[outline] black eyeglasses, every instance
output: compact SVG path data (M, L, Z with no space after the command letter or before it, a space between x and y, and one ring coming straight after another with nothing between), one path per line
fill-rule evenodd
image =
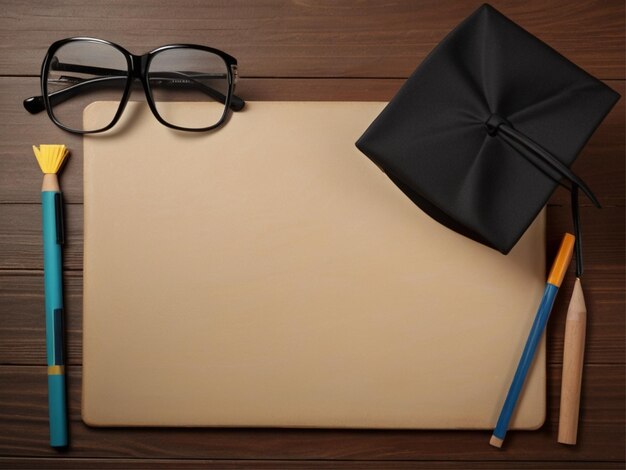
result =
M141 81L149 107L158 121L170 128L187 131L207 131L217 128L225 122L228 110L237 111L242 110L246 102L233 94L237 78L237 59L219 50L199 45L178 44L162 46L144 55L138 56L111 42L95 38L79 37L60 40L51 45L44 59L41 72L41 95L24 99L24 106L32 115L46 110L50 118L57 126L72 133L83 134L103 132L113 127L119 120L129 99L135 78ZM120 105L108 112L99 113L95 121L86 129L82 118L84 109L94 101L116 101ZM202 107L201 112L185 113L185 108L175 103L193 101Z

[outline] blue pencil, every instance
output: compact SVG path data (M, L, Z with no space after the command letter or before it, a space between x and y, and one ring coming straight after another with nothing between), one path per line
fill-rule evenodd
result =
M559 288L563 280L572 256L575 238L572 234L566 233L562 241L556 258L551 269L540 305L532 326L512 382L490 441L491 445L500 448L505 438L511 417L514 411L528 372L533 360L537 347L545 329Z
M41 169L44 174L41 197L42 205L45 307L47 355L49 420L50 430L50 446L55 447L66 447L68 442L66 391L63 334L63 298L62 275L62 257L61 246L63 241L62 199L57 174L69 152L64 145L41 145L39 149L33 145L33 150Z

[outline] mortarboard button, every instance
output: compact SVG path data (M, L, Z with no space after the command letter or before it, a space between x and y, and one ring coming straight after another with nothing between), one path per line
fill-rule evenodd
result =
M495 136L497 133L501 125L506 124L510 126L510 123L505 119L499 115L494 113L490 115L485 124L487 132L490 136Z

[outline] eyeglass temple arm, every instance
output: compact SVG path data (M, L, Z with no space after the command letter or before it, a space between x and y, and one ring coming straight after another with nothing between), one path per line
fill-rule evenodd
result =
M51 59L51 67L56 70L83 73L88 73L96 75L123 76L126 72L123 70L99 67L84 66L79 64L69 64L60 62L56 56ZM188 79L192 80L207 94L225 104L226 98L222 93L199 81L193 80L191 74L196 74L196 76L210 76L210 74L198 74L195 72L169 72L175 74L186 74ZM233 94L231 98L230 108L234 111L240 111L245 105L245 101L239 97ZM160 72L160 74L167 76L168 72ZM235 83L237 78L235 74Z
M51 65L57 70L106 75L118 75L116 76L103 77L87 80L70 87L49 94L49 98L53 104L58 104L76 95L85 87L101 86L112 85L116 82L122 80L127 81L127 76L118 76L126 73L125 71L106 68L84 66L75 64L67 64L61 63L57 60ZM218 91L196 80L191 76L184 73L170 72L162 72L163 79L167 80L181 76L189 80L190 84L201 90L205 93L223 103L226 103L226 97ZM26 110L32 114L35 114L45 110L45 104L42 96L36 96L25 99L23 104ZM236 95L232 95L231 99L230 108L234 111L240 111L245 105L245 101ZM188 83L175 82L175 86L188 85Z
M87 88L110 86L114 86L119 81L125 82L128 77L101 77L81 82L58 91L49 94L49 99L52 105L57 105L79 94ZM46 109L42 95L28 98L24 100L23 104L26 110L32 114L36 114Z
M102 77L88 80L49 94L49 98L52 106L61 103L77 95L86 88L106 86L112 86L121 81L125 82L128 77ZM187 83L176 82L175 85L180 86L190 85L200 89L205 93L223 103L226 101L226 97L219 92L201 83L186 75L181 75L190 81ZM42 95L28 98L24 100L23 104L26 110L32 114L36 114L46 109ZM240 111L246 103L239 98L232 96L230 108L234 111ZM172 80L172 77L163 77L164 80Z
M122 70L108 68L85 66L77 64L70 64L59 62L56 56L51 60L51 66L54 70L93 74L96 75L123 76L126 72ZM221 92L203 83L193 79L192 73L198 76L209 76L209 74L197 74L194 72L158 72L166 77L170 73L174 75L186 75L185 77L195 82L198 88L202 89L205 93L225 104L226 98ZM233 94L231 98L230 108L234 111L240 111L245 105L245 101L239 97Z
M98 67L86 66L78 64L69 64L60 62L56 56L51 59L51 66L54 70L74 72L98 75L121 77L125 75L126 71L117 69ZM213 75L194 72L181 71L173 72L156 72L160 75L167 79L170 74L176 77L181 76L190 80L197 84L197 87L201 89L207 94L225 104L226 98L221 92L199 81L193 79L194 76L199 77L209 77ZM236 95L232 95L230 107L235 111L241 110L245 106L245 101ZM215 76L224 76L219 74L215 74ZM176 84L183 85L181 82Z
M150 80L163 81L165 86L183 87L189 85L196 88L222 103L225 104L227 97L219 91L203 83L196 78L203 78L210 77L213 75L193 72L179 71L181 72L158 72L154 76L150 76ZM232 94L229 108L230 107L233 111L239 111L243 108L245 104L244 100ZM180 82L181 79L188 81L186 82Z

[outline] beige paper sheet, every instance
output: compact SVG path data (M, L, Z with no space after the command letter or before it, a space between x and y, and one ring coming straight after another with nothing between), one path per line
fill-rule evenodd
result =
M353 144L383 107L384 103L253 102L216 133L198 135L172 131L157 123L145 104L131 102L115 133L85 138L84 358L82 416L90 425L251 426L389 428L491 428L495 424L545 284L545 213L541 214L508 257L449 231L426 216L383 175ZM543 424L545 410L545 346L542 342L513 421L513 428L533 429ZM86 110L84 120L91 121L113 104L96 103ZM200 112L192 103L185 103L184 113Z

